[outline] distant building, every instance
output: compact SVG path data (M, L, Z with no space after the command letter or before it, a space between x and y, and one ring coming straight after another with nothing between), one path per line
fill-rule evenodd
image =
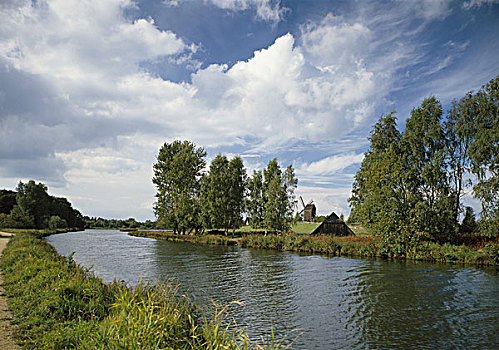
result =
M305 206L303 213L304 221L308 221L309 222L313 221L316 215L316 208L315 204L311 203Z
M346 223L342 220L341 220L334 212L328 216L312 233L312 235L320 235L318 234L327 235L344 236L355 235L353 231L348 227Z

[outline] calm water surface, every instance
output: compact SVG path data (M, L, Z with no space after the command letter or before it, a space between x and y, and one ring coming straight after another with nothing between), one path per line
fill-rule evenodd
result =
M295 339L292 349L499 349L499 272L496 268L486 269L449 265L380 261L339 257L305 256L291 253L160 241L144 238L130 237L124 232L104 230L88 230L51 236L46 239L64 256L74 252L74 260L87 267L92 267L96 274L106 281L125 280L131 285L141 281L166 281L172 279L180 285L180 291L190 296L199 305L210 305L212 300L221 305L237 300L245 305L233 307L232 314L239 325L246 327L248 333L253 339L268 335L272 326L278 338Z

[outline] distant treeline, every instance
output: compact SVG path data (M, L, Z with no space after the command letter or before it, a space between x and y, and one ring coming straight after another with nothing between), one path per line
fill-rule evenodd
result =
M143 222L139 222L134 218L130 218L125 220L115 219L107 219L99 217L92 217L84 216L85 228L89 229L92 228L107 228L112 229L131 228L135 228L152 229L156 228L156 221L147 220Z
M441 104L435 97L426 98L419 107L413 109L402 134L398 129L395 114L382 115L371 131L369 148L355 177L350 202L352 209L349 222L359 222L373 229L392 247L399 247L403 252L417 240L422 238L443 242L456 241L460 234L478 231L481 235L497 239L499 235L499 75L475 93L471 91L458 101L454 101L445 116ZM476 224L473 211L470 207L463 208L462 198L466 188L472 188L474 197L481 202L481 216ZM459 218L464 211L465 217L460 225Z
M47 193L47 186L42 183L36 183L32 180L26 183L19 182L16 191L6 190L0 190L0 227L7 228L43 229L71 228L84 228L83 216L78 210L74 209L69 201L65 198L52 196Z

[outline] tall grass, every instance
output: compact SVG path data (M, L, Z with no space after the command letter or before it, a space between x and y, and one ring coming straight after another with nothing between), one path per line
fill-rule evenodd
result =
M272 234L246 234L241 237L233 238L220 235L174 235L173 233L156 231L137 231L128 233L134 236L154 238L165 240L207 244L230 245L236 245L247 248L267 249L333 256L374 257L424 261L444 263L451 262L480 265L499 265L499 244L494 241L482 242L472 245L441 244L416 237L409 242L387 242L374 235L352 236L339 237L328 235L299 235L291 233L278 235Z
M81 268L71 258L59 256L53 247L31 234L19 233L11 240L2 255L0 266L5 277L4 284L10 308L18 325L17 340L27 348L63 349L67 348L88 349L235 349L284 348L280 343L260 344L250 342L246 333L229 320L225 311L210 318L202 315L196 307L184 296L179 296L176 287L170 284L158 285L141 284L132 288L120 283L105 284L88 270Z
M189 235L183 235L175 234L170 231L134 231L127 234L138 237L144 237L157 239L170 241L185 242L219 245L237 245L239 239L234 237L217 234Z
M445 263L450 262L455 262L480 265L499 265L499 243L489 243L482 248L463 245L442 244L423 240L415 240L409 244L403 246L398 244L385 242L375 236L355 237L349 236L345 237L325 236L305 236L290 234L284 235L247 235L242 237L239 242L241 247L300 252L333 256L382 257Z

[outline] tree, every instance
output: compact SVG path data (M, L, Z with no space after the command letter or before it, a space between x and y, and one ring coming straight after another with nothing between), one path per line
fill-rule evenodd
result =
M50 216L57 216L66 222L68 227L74 227L83 228L85 224L82 214L77 210L73 208L71 203L65 198L59 197L55 197L51 196L50 211Z
M409 194L405 179L406 171L405 167L406 161L403 152L400 133L397 129L396 117L393 112L387 115L382 115L374 126L369 138L370 146L364 157L359 170L355 176L352 191L352 195L349 200L352 211L351 220L360 221L363 225L374 228L380 235L399 235L406 227L408 210Z
M463 233L472 233L476 230L477 224L476 226L476 221L474 211L471 207L467 206L465 210L465 214L462 222L460 226L460 232Z
M241 157L236 156L229 162L228 171L229 186L227 214L228 220L228 224L226 227L234 230L242 225L242 214L244 211L244 201L247 183L247 174Z
M201 195L201 202L203 223L206 228L214 228L223 229L227 233L229 229L235 229L239 227L242 221L241 216L244 209L244 197L246 185L246 173L241 157L236 157L229 161L226 156L219 155L211 162L209 172L203 179L203 183Z
M416 230L425 232L440 240L447 240L455 232L456 218L454 214L454 196L449 185L446 160L446 143L444 130L441 123L442 113L442 107L439 101L434 97L423 99L421 106L411 111L411 117L407 120L406 127L401 142L406 147L404 151L407 155L408 160L406 178L413 196L415 203L411 203L410 217L416 221Z
M297 202L296 197L294 193L298 183L298 180L295 175L294 170L291 163L286 169L283 175L282 181L283 189L286 194L286 211L285 215L288 221L290 221L293 215Z
M9 214L13 208L17 203L16 198L16 192L8 190L0 190L0 213Z
M51 229L65 228L68 226L66 220L62 219L58 216L51 216L48 222L48 227Z
M154 208L155 214L160 225L173 229L175 233L179 232L183 233L200 227L200 213L199 196L201 188L201 183L202 171L206 164L204 158L207 155L203 148L198 148L192 143L188 141L179 141L177 140L171 143L165 143L160 149L157 161L153 166L154 174L152 181L157 186L156 201Z
M264 226L269 230L276 232L281 232L285 230L286 226L285 213L286 209L283 202L283 196L284 198L280 177L274 174L273 178L269 181L266 193L267 195L267 199L265 207L264 222Z
M290 164L283 174L277 162L276 157L268 163L267 168L263 170L264 179L263 184L263 199L264 203L263 223L265 228L275 232L282 232L288 229L289 225L293 218L293 212L296 202L294 191L297 185L298 179L295 177L294 170Z
M454 186L453 190L455 198L453 208L456 222L461 210L461 199L465 185L463 182L464 174L470 171L471 162L470 151L476 132L475 119L477 108L477 102L472 93L470 92L458 102L453 101L452 106L445 124L445 133L447 153L449 158L448 162L450 170L450 177L451 181Z
M32 180L25 184L21 180L16 189L17 193L16 197L17 205L19 210L16 214L19 218L33 218L27 220L29 221L33 220L33 227L39 229L47 227L48 221L50 214L51 197L47 194L47 187L42 183L36 183Z
M227 213L226 213L228 193L228 165L229 163L227 158L219 154L213 160L210 165L209 173L203 177L202 190L200 199L202 211L203 225L206 228L225 228L227 219Z
M483 87L474 97L476 102L475 129L474 139L470 147L471 169L472 173L476 176L477 182L473 187L474 196L481 201L482 211L480 221L480 230L482 234L492 237L499 237L499 75Z
M263 182L262 171L257 171L255 170L252 177L249 179L247 187L248 187L248 196L245 202L246 207L251 226L254 228L259 228L263 227L263 223L265 207L265 202L263 194Z

